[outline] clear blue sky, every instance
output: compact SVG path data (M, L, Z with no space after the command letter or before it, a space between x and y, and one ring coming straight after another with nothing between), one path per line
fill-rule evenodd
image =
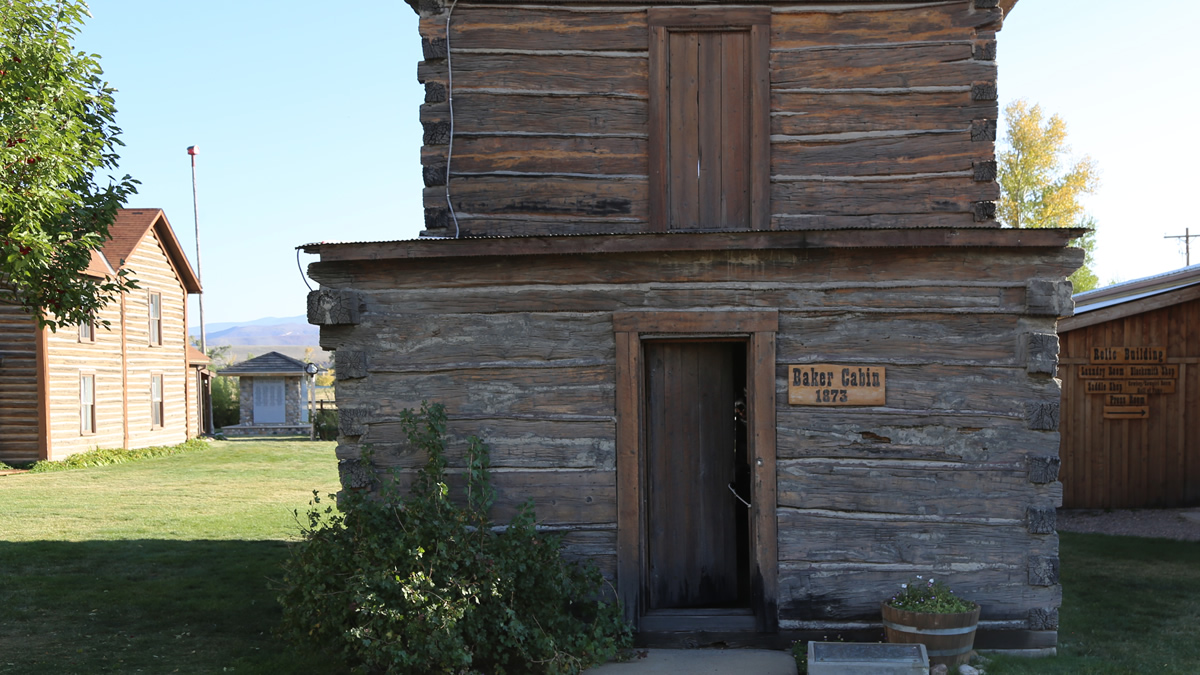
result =
M197 162L206 322L230 322L302 314L307 290L296 264L295 245L324 240L389 240L415 237L422 227L419 106L424 94L414 75L421 56L415 14L402 0L360 0L342 3L267 0L182 3L159 0L93 0L92 19L76 46L101 55L107 78L117 89L118 123L124 130L121 170L143 182L130 206L163 208L194 263L194 244L189 144L201 147ZM1200 233L1200 222L1189 222L1194 184L1191 160L1200 154L1190 117L1197 108L1195 64L1200 63L1200 46L1187 31L1200 23L1200 4L1187 0L1020 0L999 36L1000 104L1023 97L1066 119L1072 148L1099 161L1102 187L1086 204L1098 223L1097 270L1102 282L1131 279L1184 266L1182 245L1162 239L1165 234ZM1193 262L1200 262L1200 239L1195 239Z

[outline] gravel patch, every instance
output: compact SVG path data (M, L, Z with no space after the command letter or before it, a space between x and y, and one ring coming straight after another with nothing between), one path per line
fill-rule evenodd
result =
M1200 541L1200 508L1180 509L1121 509L1113 510L1091 509L1059 509L1057 513L1057 527L1059 531L1162 538L1190 541Z

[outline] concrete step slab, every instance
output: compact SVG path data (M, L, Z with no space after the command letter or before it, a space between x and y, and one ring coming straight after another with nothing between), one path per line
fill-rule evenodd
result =
M626 662L613 662L584 671L584 675L680 675L797 675L794 657L788 652L768 650L740 649L700 649L684 650L662 649L638 649L634 658Z

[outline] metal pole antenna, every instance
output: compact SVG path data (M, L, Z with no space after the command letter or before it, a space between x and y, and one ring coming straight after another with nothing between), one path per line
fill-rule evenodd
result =
M191 161L194 214L194 221L196 248L196 272L197 280L202 282L200 235L198 219L198 206L196 172L196 156L198 152L198 145L188 146L187 151ZM206 331L204 319L203 289L198 295L198 300L200 331L200 351L207 356L206 341ZM210 397L205 407L207 414L207 427L210 433L215 432L211 399Z
M1179 236L1164 236L1164 238L1171 239L1183 239L1185 243L1185 256L1186 266L1190 266L1190 239L1194 237L1200 237L1200 234L1196 235L1190 235L1190 229L1185 227L1185 235Z

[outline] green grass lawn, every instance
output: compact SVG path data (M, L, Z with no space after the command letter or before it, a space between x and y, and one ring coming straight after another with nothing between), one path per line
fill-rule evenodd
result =
M1060 557L1064 599L1060 612L1059 655L1053 658L1031 659L997 657L986 668L989 675L1044 673L1080 675L1107 675L1145 673L1191 675L1200 672L1200 543L1132 537L1062 533Z
M305 510L313 488L325 493L338 487L333 444L288 440L213 442L207 450L89 469L0 477L0 673L42 674L99 673L342 673L338 663L278 641L270 634L280 615L270 583L286 554L286 542L299 532L292 510Z
M209 448L188 453L90 469L0 477L0 673L60 675L102 673L201 673L340 674L346 670L334 660L278 641L271 634L281 615L268 581L277 576L287 543L298 531L292 510L305 510L313 488L327 494L338 486L332 444L290 440L213 442ZM1044 659L992 657L988 675L1039 673L1083 674L1200 673L1200 543L1063 533L1061 550L1064 603L1061 611L1060 656Z

